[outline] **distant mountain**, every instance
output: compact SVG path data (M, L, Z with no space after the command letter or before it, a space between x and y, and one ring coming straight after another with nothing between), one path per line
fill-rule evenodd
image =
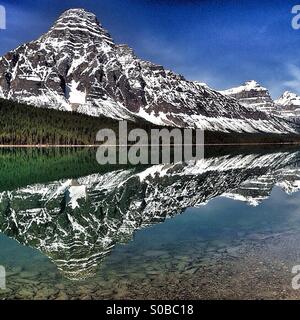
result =
M285 107L289 107L292 106L296 108L300 108L300 96L299 96L296 94L289 91L286 91L281 97L274 101L279 106Z
M287 91L286 91L279 99L275 100L275 103L278 109L278 110L283 117L300 121L300 96L294 93Z
M274 116L280 117L290 121L300 123L300 97L296 94L289 91L284 92L277 100L273 100L269 92L266 88L262 86L254 80L246 82L241 86L221 91L218 91L223 95L232 97L238 100L239 103L247 107L253 108L255 110L263 111Z
M275 113L275 104L270 95L269 91L253 80L246 82L241 86L219 92L224 95L232 97L238 100L242 105L253 108L255 110L261 111L269 113Z
M117 45L98 21L95 15L82 9L70 9L62 14L50 30L35 41L22 45L0 58L0 97L38 106L69 111L75 111L94 116L104 116L119 120L123 119L138 122L142 119L157 125L199 128L210 131L260 133L286 133L295 132L294 126L285 120L260 111L270 111L273 107L266 90L262 90L252 83L247 84L250 88L243 99L249 99L259 107L254 109L250 104L240 103L234 98L222 94L200 83L186 80L184 77L153 63L139 59L127 45Z

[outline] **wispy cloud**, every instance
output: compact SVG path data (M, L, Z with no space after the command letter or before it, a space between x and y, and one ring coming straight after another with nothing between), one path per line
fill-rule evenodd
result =
M285 86L294 90L300 93L300 68L297 66L293 64L289 64L288 67L288 72L291 78L290 80L284 82L284 86Z

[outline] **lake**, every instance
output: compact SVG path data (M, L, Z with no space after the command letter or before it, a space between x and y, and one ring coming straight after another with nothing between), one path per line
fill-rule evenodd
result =
M295 147L270 146L266 148L244 147L209 147L205 159L193 162L147 166L100 166L96 161L96 148L24 149L5 148L0 150L0 264L6 269L6 290L0 289L0 299L237 299L273 299L300 298L300 290L292 289L292 268L300 263L300 151Z

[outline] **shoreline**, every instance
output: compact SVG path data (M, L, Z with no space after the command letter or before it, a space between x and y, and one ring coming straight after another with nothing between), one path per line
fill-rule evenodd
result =
M13 145L0 145L0 148L95 148L103 146L106 147L121 147L128 146L126 147L136 146L134 145L118 145L120 144L114 145L93 144L87 145L58 145L54 144L48 145L15 145L11 144ZM271 145L300 145L300 141L298 142L275 142L255 143L257 142L249 143L222 143L192 144L193 147L194 146L248 146ZM151 147L151 145L139 145L136 147ZM167 144L163 145L159 145L162 146L179 146L177 145L172 145ZM188 144L188 146L191 146L191 144ZM158 145L152 145L154 147Z

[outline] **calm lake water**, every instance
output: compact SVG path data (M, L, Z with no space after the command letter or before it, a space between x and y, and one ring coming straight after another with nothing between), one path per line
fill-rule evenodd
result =
M300 263L300 149L276 147L263 151L250 147L246 150L238 148L210 150L203 161L185 163L138 167L101 166L96 163L96 149L0 149L0 264L6 268L6 290L0 289L0 299L186 299L245 299L300 298L299 291L292 288L292 267Z

